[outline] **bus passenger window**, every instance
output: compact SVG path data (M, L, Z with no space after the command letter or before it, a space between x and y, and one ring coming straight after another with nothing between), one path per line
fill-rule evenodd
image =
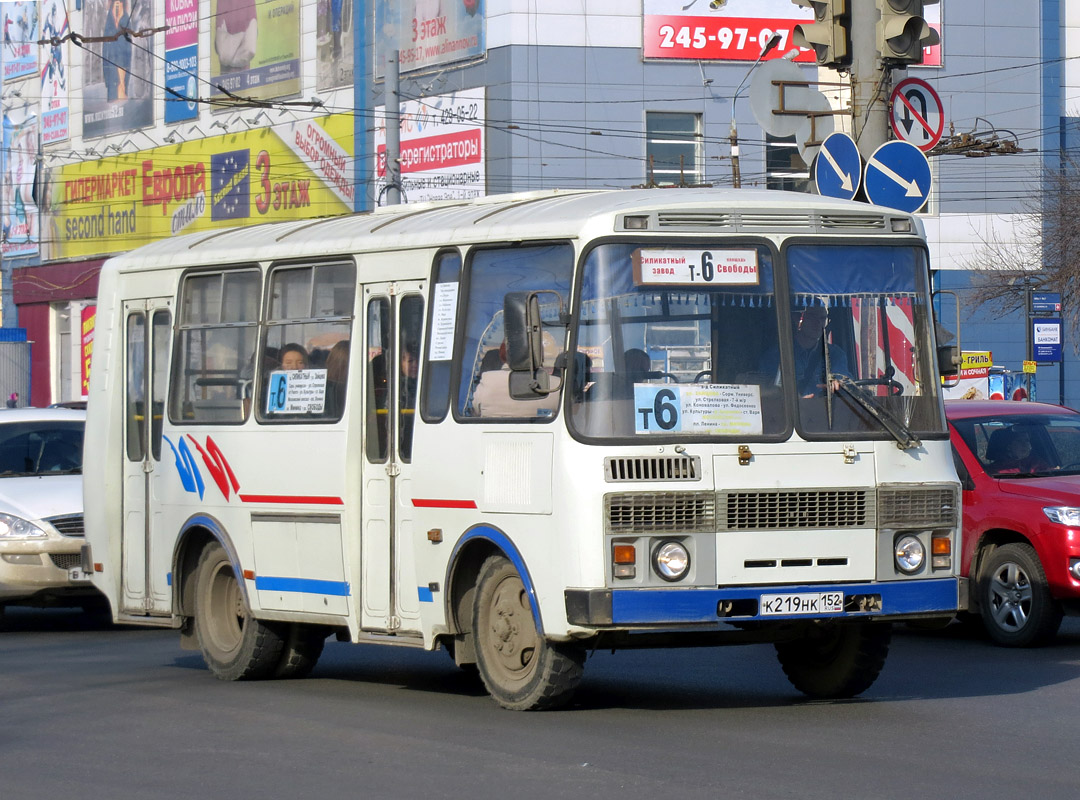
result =
M253 379L258 322L258 299L260 292L260 273L257 269L248 268L195 273L185 277L180 294L177 333L169 398L169 417L176 424L195 423L240 424L246 420L250 407L249 399Z
M419 344L423 317L424 303L420 295L413 294L401 298L399 309L399 346L400 358L398 400L399 432L399 454L403 461L408 462L411 458L412 441L416 403L418 395L418 380L420 360L419 353Z
M390 321L389 300L383 296L371 300L368 305L367 321L368 353L367 375L365 382L366 401L365 436L365 450L369 461L377 463L386 461L389 454L389 430L390 426L389 387L388 357L392 357L392 346L390 338Z
M346 409L346 383L355 291L355 268L353 263L339 263L281 266L270 271L269 302L259 375L258 418L260 422L334 422L341 419Z
M450 406L452 360L456 332L458 295L461 267L461 256L455 251L441 253L437 256L433 277L433 287L427 345L427 362L422 390L421 413L425 422L434 423L443 421Z

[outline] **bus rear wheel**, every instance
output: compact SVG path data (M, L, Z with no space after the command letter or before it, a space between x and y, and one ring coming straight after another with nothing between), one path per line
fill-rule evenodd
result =
M244 596L226 552L219 544L213 543L203 550L197 568L194 603L194 627L202 654L211 672L221 680L252 680L271 677L281 660L285 640L278 627L254 619L246 605Z
M299 623L292 623L287 626L280 659L271 677L278 679L287 679L302 678L309 674L316 665L323 651L328 632L327 628Z
M546 642L536 628L528 594L515 568L504 556L491 556L483 563L478 577L472 624L476 645L477 667L484 684L492 698L502 707L512 710L539 710L560 707L569 701L583 674L584 650L578 646Z
M874 683L884 665L891 639L891 625L884 623L856 622L852 623L835 623L810 626L805 636L794 640L775 643L775 647L779 661L788 679L795 688L812 698L829 699L850 698L862 693Z

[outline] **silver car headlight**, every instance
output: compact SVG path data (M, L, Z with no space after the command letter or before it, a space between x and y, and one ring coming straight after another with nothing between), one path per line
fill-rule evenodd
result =
M1044 513L1049 520L1053 522L1072 527L1080 527L1080 508L1074 507L1063 506L1061 507L1043 507Z
M894 551L896 564L899 570L906 574L911 574L916 572L923 566L926 554L924 545L916 536L908 534L901 537L896 541Z
M0 539L12 540L17 539L38 539L47 538L47 533L36 525L20 517L0 513Z

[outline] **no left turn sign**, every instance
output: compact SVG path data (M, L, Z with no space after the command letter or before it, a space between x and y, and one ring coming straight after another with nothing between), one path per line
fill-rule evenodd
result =
M915 146L925 152L933 148L940 140L943 132L944 116L943 108L940 98L930 85L918 78L907 78L899 83L893 91L890 100L890 123L897 137Z

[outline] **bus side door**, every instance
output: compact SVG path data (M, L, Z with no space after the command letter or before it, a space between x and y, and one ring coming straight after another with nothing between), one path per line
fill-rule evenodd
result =
M172 323L171 298L125 301L124 364L125 375L122 561L123 590L121 603L123 612L139 615L168 614L171 610L171 596L168 584L172 552L171 542L155 541L155 529L160 531L161 510L152 498L162 496L157 486L166 471L160 468Z
M424 307L421 281L364 286L367 367L365 371L365 454L362 471L362 581L361 626L364 630L386 632L416 632L420 630L420 612L412 540L413 521L411 451Z

